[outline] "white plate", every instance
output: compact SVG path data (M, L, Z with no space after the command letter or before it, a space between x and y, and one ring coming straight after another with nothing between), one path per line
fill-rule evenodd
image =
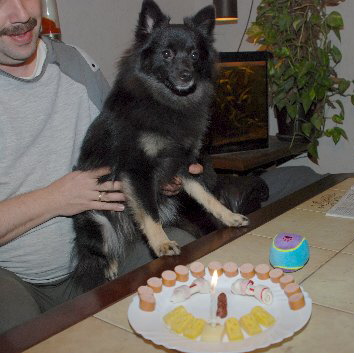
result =
M227 296L228 304L228 317L234 317L239 318L250 311L254 306L259 305L263 307L276 318L276 322L271 328L263 328L263 332L254 336L249 336L243 331L245 339L238 342L229 342L225 334L223 341L219 343L202 342L198 340L190 340L169 330L161 318L177 306L182 305L196 317L209 320L210 294L195 294L189 299L181 303L171 303L170 298L175 287L185 284L189 285L195 279L191 276L188 282L183 283L177 282L174 288L163 287L162 292L155 294L156 302L156 309L152 312L142 311L139 307L139 299L137 295L133 298L128 310L128 320L135 331L156 344L188 353L200 353L204 352L223 353L231 353L247 352L279 342L292 335L306 324L311 316L312 306L312 301L308 294L302 289L305 299L305 307L296 311L290 310L287 298L279 284L275 284L268 280L258 280L255 276L252 280L257 284L261 284L270 287L273 293L273 302L270 306L262 304L253 297L236 295L231 292L231 284L241 275L231 278L222 275L218 280L216 293L224 292ZM204 277L210 281L209 273Z

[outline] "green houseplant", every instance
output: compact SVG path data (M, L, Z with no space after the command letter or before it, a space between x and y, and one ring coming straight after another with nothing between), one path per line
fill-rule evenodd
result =
M299 136L308 141L308 156L313 162L318 163L318 139L324 136L332 138L335 144L342 138L348 139L346 133L341 126L344 120L344 109L342 99L349 97L354 105L354 96L347 93L351 85L350 81L337 76L336 67L342 58L341 50L333 44L333 34L340 40L340 32L344 26L342 17L338 11L328 11L327 6L337 6L341 0L262 0L258 6L256 19L246 31L250 41L260 45L260 50L267 50L273 53L273 58L269 63L269 80L271 105L275 108L275 112L280 111L285 112L287 121L291 124L293 139Z

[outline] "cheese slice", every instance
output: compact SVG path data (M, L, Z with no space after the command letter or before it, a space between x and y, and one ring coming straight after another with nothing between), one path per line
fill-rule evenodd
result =
M244 336L241 330L240 324L239 323L237 319L233 317L229 318L225 321L225 330L229 341L239 341L244 339Z
M274 317L268 312L263 308L259 306L254 306L256 307L252 308L251 312L259 324L264 325L262 326L268 327L273 326L276 321Z
M246 331L248 335L252 336L258 334L262 332L262 330L257 321L255 317L250 313L249 313L242 316L239 321L241 327Z

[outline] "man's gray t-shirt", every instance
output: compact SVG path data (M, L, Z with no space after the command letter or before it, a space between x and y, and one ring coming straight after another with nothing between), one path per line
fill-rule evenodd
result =
M47 55L40 75L30 80L20 79L0 71L0 201L30 191L44 187L71 171L77 159L82 141L88 127L101 109L109 87L97 65L78 49L60 42L44 39L47 49ZM68 275L73 270L72 251L74 234L71 217L57 217L38 226L19 237L0 247L0 266L13 272L26 281L34 283L45 283L58 280Z

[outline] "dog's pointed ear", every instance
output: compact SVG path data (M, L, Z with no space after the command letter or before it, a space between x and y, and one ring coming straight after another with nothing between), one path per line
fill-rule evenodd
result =
M141 13L140 11L138 22L135 33L136 40L140 42L145 40L151 33L155 28L161 27L168 24L170 20L169 16L164 15L157 4L152 0L144 0L142 4Z
M192 17L185 18L184 21L186 25L191 25L199 29L202 33L208 37L212 37L213 36L213 32L215 25L215 9L213 5L210 5L202 9L196 14Z

